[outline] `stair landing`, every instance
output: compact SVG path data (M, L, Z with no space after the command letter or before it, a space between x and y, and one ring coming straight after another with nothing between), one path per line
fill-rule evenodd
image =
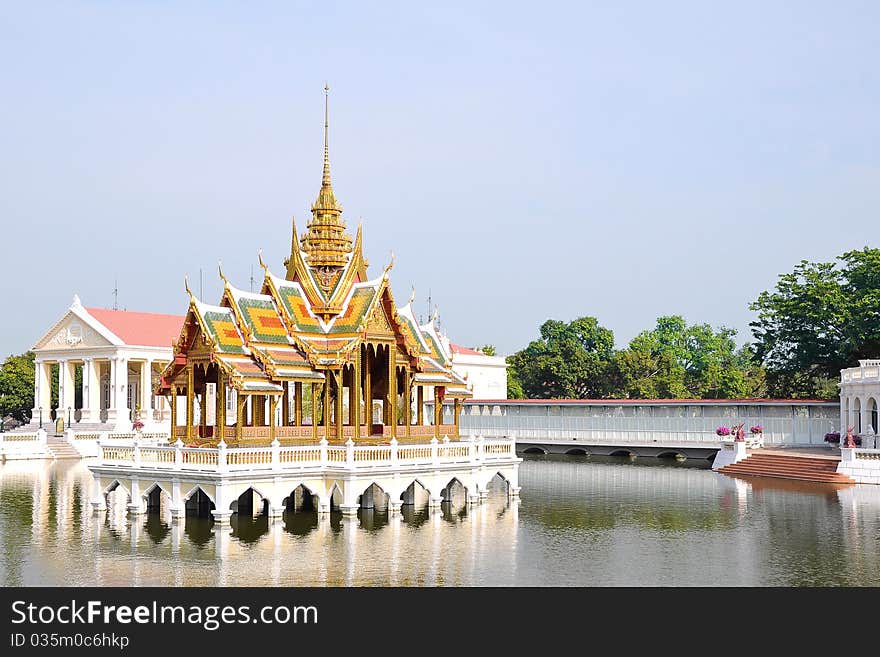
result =
M811 456L795 453L786 454L776 451L759 449L754 451L746 458L736 463L722 467L717 471L727 475L740 476L763 477L834 484L851 485L857 483L851 478L836 471L840 460L839 456Z
M80 453L71 445L65 441L49 436L47 440L46 446L48 450L52 455L54 459L81 459L82 457Z

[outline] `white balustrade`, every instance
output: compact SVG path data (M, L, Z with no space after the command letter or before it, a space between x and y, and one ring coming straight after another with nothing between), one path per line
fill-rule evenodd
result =
M516 458L514 442L510 440L486 440L439 443L435 438L428 444L399 446L395 439L386 445L356 446L351 440L344 446L328 446L325 440L317 445L293 446L281 446L277 443L266 447L227 448L224 442L214 448L187 448L179 440L173 445L144 444L138 440L129 445L106 443L102 440L98 443L98 455L102 465L115 465L143 469L189 470L215 472L314 470L327 467L352 471L393 466L405 468L415 466L470 463Z

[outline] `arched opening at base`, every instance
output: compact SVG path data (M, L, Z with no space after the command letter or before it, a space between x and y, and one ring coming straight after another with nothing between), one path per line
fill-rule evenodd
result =
M269 500L262 497L254 488L249 488L230 504L230 510L235 514L242 516L247 516L253 518L262 515L268 515L269 509Z
M610 456L615 457L623 457L632 460L636 459L636 454L628 450L624 450L616 450L611 452Z
M587 450L580 448L572 448L565 452L566 455L584 457L589 456L589 452Z
M168 507L169 497L161 487L157 483L146 493L146 509L148 514L157 514L161 515Z
M549 452L543 448L534 446L531 446L524 449L522 453L525 454L545 455Z
M494 494L502 494L506 497L509 487L509 481L498 471L487 484L486 489L490 496Z
M118 481L114 481L104 492L105 500L108 508L121 508L125 509L131 500L128 490Z
M289 513L308 512L313 512L317 510L317 506L315 496L310 489L300 483L290 494L284 501L285 511Z
M441 491L442 502L441 509L445 519L455 521L466 515L467 505L468 489L461 482L458 478L452 478Z
M359 497L359 505L361 509L370 509L382 513L387 512L389 496L382 488L373 482Z
M677 461L684 461L687 457L683 454L679 452L671 451L666 451L658 454L657 458L666 460Z
M188 516L203 518L212 518L211 510L212 512L216 507L209 497L201 488L197 488L185 501L185 514Z
M400 496L403 506L409 506L419 508L428 504L429 498L429 492L417 479L408 486Z
M333 488L330 495L330 508L331 512L339 511L343 502L343 495L337 484L334 484Z

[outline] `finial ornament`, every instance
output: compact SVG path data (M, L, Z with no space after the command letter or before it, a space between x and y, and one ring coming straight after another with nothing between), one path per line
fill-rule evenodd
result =
M414 301L415 297L415 293L416 293L414 285L411 288L411 293L408 302L411 305Z
M325 113L324 136L324 160L322 180L322 187L328 187L331 185L330 176L329 149L329 86L325 81Z
M188 283L188 274L185 274L185 289L191 299L194 299L194 295L192 292Z
M223 280L224 284L228 285L229 284L227 279L224 274L222 268L222 262L219 258L218 261L218 270L220 278Z
M342 208L336 198L331 182L329 154L329 85L325 84L324 160L321 186L316 201L312 204L311 211L313 216L311 221L307 223L307 232L299 238L302 250L306 255L306 264L315 270L321 270L328 278L347 265L352 248L352 238L346 231L345 221L341 218Z
M261 267L266 271L268 271L268 267L264 261L262 257L262 249L258 249L258 261Z

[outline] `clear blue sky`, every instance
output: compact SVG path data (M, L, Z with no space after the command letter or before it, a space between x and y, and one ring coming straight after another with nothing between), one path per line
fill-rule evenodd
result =
M331 155L334 186L352 228L362 217L371 275L377 275L394 250L393 291L404 304L414 284L421 309L429 288L452 340L470 346L493 343L505 354L526 346L544 320L593 315L613 331L620 346L665 313L739 329L741 342L750 337L748 303L802 259L829 260L848 249L876 246L880 227L880 4L873 2L763 2L689 2L307 3L61 2L4 3L0 12L0 211L2 251L0 355L25 351L64 311L76 292L85 305L111 307L114 277L118 279L120 307L144 311L185 313L184 273L197 291L200 268L207 302L219 299L218 258L230 280L245 289L259 249L277 273L289 248L291 215L303 226L320 184L324 80L331 85Z

